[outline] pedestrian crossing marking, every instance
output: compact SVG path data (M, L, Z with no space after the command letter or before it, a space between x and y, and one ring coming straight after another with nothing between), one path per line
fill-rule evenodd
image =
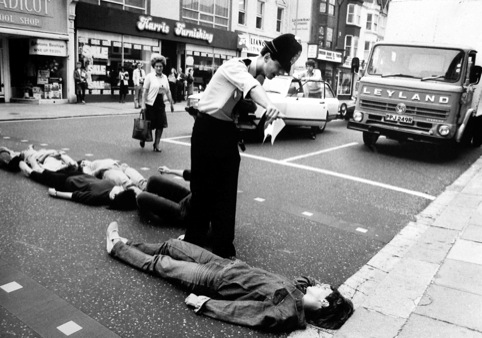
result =
M255 201L260 202L264 202L265 200L265 199L258 197L254 199Z
M24 287L16 282L11 282L6 284L5 284L1 286L0 287L2 289L6 292L9 293L20 289Z
M366 233L368 230L364 228L359 227L355 230L362 233Z
M66 323L57 327L57 329L63 333L67 336L69 336L74 333L82 329L82 327L72 321L70 321Z
M304 215L309 217L313 216L313 213L305 211L306 212L301 213Z

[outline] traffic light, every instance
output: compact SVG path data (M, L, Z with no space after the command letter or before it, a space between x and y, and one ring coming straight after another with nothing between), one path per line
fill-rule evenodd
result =
M351 72L354 73L358 73L360 64L359 58L357 57L353 57L351 63Z

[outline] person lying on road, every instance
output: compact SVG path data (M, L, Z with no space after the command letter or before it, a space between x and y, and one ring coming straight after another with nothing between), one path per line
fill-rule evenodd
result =
M144 272L159 276L173 283L178 284L191 293L185 301L188 306L193 307L196 313L227 322L272 331L289 331L305 328L308 323L327 329L339 329L353 312L353 303L341 295L337 289L327 284L323 284L309 277L301 277L293 281L285 277L258 268L254 268L237 259L233 260L221 257L189 242L173 239L157 244L136 243L119 236L118 223L113 222L107 227L106 242L106 250L111 256Z
M41 168L38 164L35 157L31 156L28 160L28 164L24 161L20 161L19 166L22 172L28 177L39 183L48 186L50 196L62 198L89 205L106 205L113 209L124 210L136 209L136 194L141 191L136 187L132 186L126 189L121 186L118 186L107 180L102 180L90 175L79 172L54 172Z

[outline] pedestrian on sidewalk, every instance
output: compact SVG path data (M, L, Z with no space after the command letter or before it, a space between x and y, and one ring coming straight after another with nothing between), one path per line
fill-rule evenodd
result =
M239 131L236 126L233 109L238 101L249 96L256 103L266 109L266 124L279 117L280 112L268 97L262 85L257 79L272 79L283 71L289 73L291 66L299 56L302 48L293 34L283 34L271 41L267 41L259 56L248 58L234 58L222 64L214 74L200 100L191 138L191 212L187 220L186 241L202 246L211 246L214 253L222 257L229 257L237 255L234 245L237 190L240 157L238 148L239 138ZM207 234L211 226L211 236L208 242Z
M82 63L77 61L76 66L76 70L75 68L74 72L75 92L77 97L77 103L80 103L85 104L85 93L87 86L87 74L86 70L82 67Z
M143 65L141 61L137 62L136 68L133 72L134 95L134 103L135 109L141 108L142 92L143 85L144 81L146 75L144 70L142 68Z
M146 119L150 121L150 128L156 130L154 139L153 150L155 152L161 152L159 146L164 128L168 128L168 123L165 109L164 96L167 96L171 106L171 111L174 112L174 103L169 86L169 82L165 74L163 74L163 69L166 65L166 61L165 57L159 54L153 54L151 58L151 65L154 69L154 72L149 73L146 77L144 82L141 108L146 117ZM145 141L139 141L142 148L145 146Z
M137 243L120 237L117 223L113 222L107 227L106 250L110 255L144 272L153 274L180 286L191 293L184 302L197 313L222 321L270 331L291 331L305 328L308 323L327 329L339 329L353 313L353 303L341 295L337 289L327 284L323 284L309 277L300 277L294 280L258 268L254 268L239 260L225 259L191 243L174 239L158 244Z
M177 99L177 80L178 76L177 72L175 68L171 68L171 70L168 76L169 85L170 91L172 95L174 101L172 102L176 103Z
M119 103L125 103L125 101L128 91L129 73L125 70L124 66L121 66L121 69L119 73L118 78L119 82L118 82L120 90L119 93Z

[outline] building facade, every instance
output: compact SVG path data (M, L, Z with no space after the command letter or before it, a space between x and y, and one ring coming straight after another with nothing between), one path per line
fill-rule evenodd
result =
M98 4L88 3L92 1L82 1L77 4L75 21L76 35L76 55L90 74L87 100L115 100L119 92L118 73L122 66L131 74L129 86L133 90L132 73L137 62L144 63L146 72L151 72L150 58L153 53L160 53L166 57L167 63L164 71L167 75L172 68L177 70L181 69L185 72L187 68L194 68L195 84L205 86L215 70L223 61L237 56L237 35L222 26L207 23L206 17L202 15L205 8L199 7L200 2L183 1L177 2L161 1L152 1L152 7L137 11L105 5L102 1ZM171 17L153 15L162 12L160 8L169 7L178 7L166 12Z
M74 27L72 11L76 1L30 0L0 1L0 102L12 102L25 101L38 103L49 102L65 102L68 95L68 88L66 84L73 70L73 64L68 56L73 53L73 47Z

